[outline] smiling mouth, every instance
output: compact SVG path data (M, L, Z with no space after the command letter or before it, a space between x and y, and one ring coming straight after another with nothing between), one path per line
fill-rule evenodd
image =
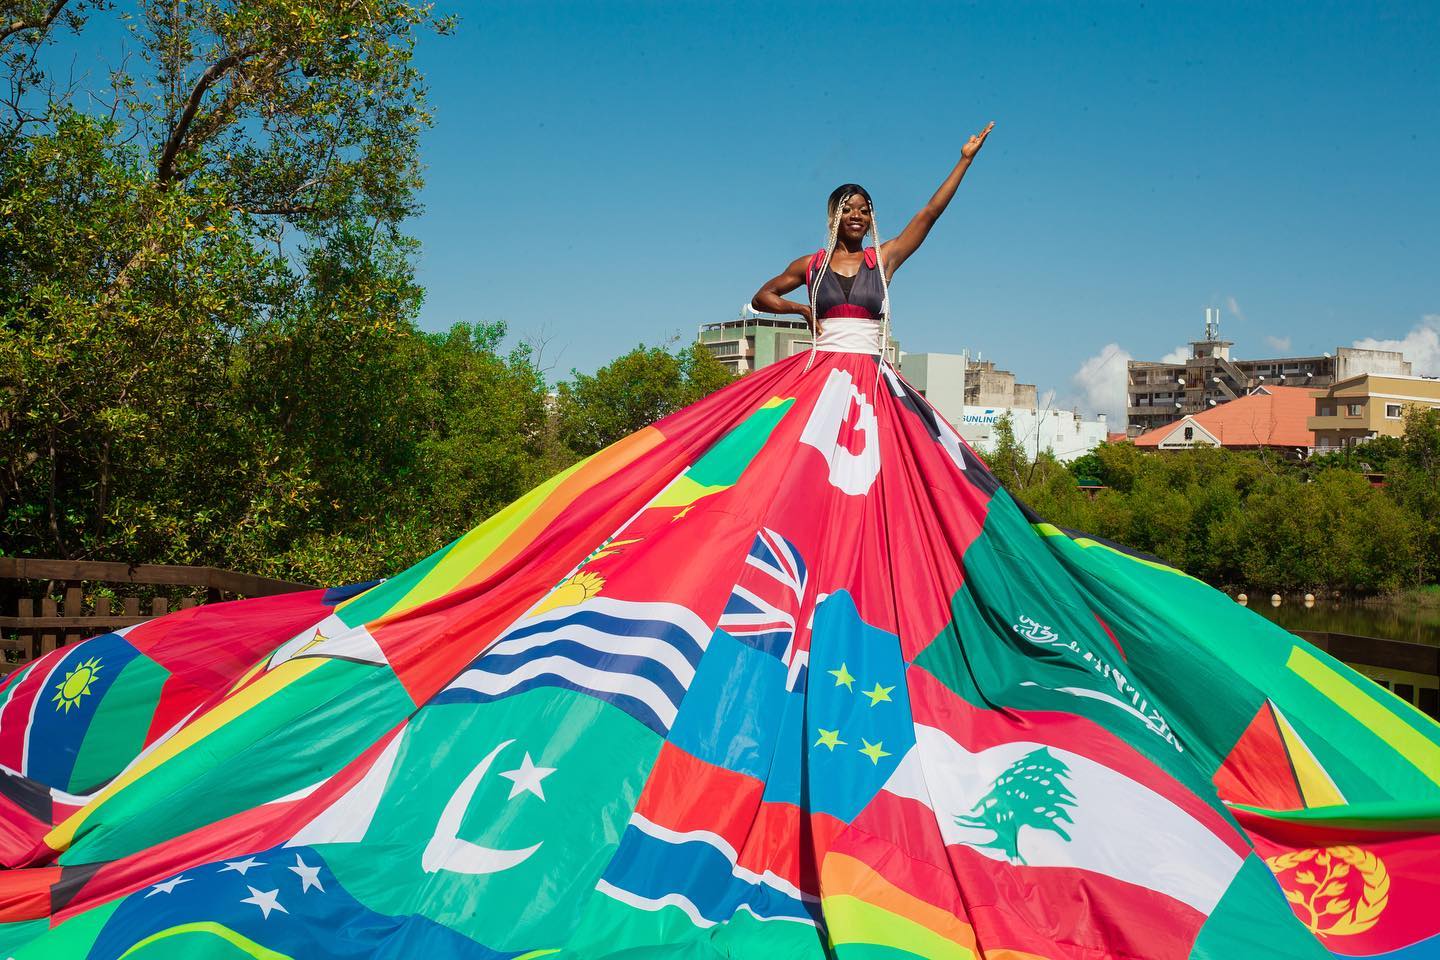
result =
M847 222L847 227L851 229L863 229L863 223L860 221L852 220Z

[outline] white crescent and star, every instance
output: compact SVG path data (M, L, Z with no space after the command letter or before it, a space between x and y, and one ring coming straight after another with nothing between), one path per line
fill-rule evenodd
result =
M501 743L482 759L457 788L443 809L432 836L422 855L422 868L427 872L444 871L474 875L486 875L501 872L521 864L539 849L543 841L528 847L511 849L492 848L459 838L458 833L461 823L479 785L497 756L515 740L511 739ZM519 767L498 774L513 783L507 799L513 799L522 793L529 793L545 801L541 782L556 769L536 766L527 751Z

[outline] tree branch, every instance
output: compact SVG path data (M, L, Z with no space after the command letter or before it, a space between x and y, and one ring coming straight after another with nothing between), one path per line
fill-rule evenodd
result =
M191 91L186 103L167 140L157 167L157 177L162 184L172 181L175 175L175 162L206 93L232 69L263 50L259 47L248 47L221 58L205 70Z
M36 20L16 19L0 28L0 44L15 34L29 30L40 30L43 34L53 24L70 0L56 0L45 15L40 19Z

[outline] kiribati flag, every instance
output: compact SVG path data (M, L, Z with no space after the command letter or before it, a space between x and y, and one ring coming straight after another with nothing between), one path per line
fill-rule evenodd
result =
M742 642L782 660L789 666L795 661L797 624L807 584L806 566L799 552L791 542L768 528L763 528L756 535L718 625L722 629Z
M668 732L712 634L699 616L679 604L639 602L594 597L579 604L550 610L514 625L431 702L486 702L541 687L557 687L581 692L612 703L663 737Z

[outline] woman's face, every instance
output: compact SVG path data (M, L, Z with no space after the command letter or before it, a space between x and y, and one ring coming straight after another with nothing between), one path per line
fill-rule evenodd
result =
M870 229L872 214L870 204L863 195L854 194L844 201L840 209L839 235L847 240L860 241Z

